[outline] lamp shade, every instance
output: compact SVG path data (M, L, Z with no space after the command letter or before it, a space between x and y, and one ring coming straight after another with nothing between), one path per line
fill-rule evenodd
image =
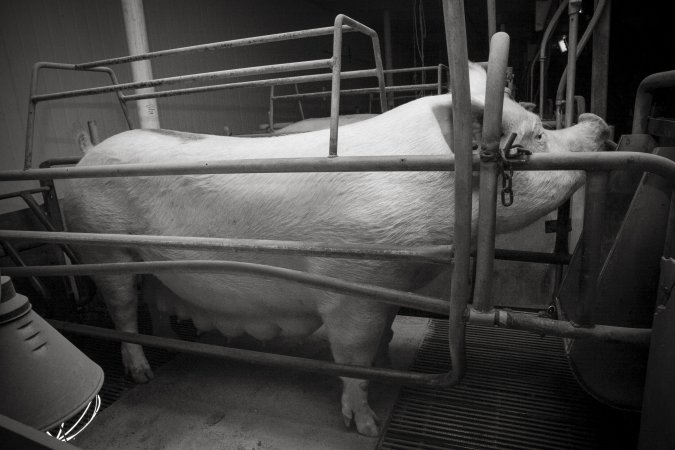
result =
M91 402L101 388L104 377L102 369L85 355L31 309L31 305L26 297L16 293L9 277L1 277L0 318L0 407L0 413L39 430L47 430L59 425L80 411Z

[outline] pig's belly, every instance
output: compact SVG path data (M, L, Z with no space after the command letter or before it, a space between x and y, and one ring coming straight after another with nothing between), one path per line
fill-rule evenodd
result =
M218 275L188 274L165 274L156 276L177 296L160 296L155 300L159 309L164 312L177 315L181 319L191 318L199 331L217 330L229 338L246 333L260 340L269 340L279 337L300 337L309 335L319 328L322 322L317 310L317 296L320 292L301 286L257 277Z

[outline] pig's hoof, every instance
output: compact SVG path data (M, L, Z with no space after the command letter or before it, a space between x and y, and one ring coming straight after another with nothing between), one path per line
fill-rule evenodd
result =
M375 437L379 435L379 428L378 424L379 420L373 411L369 408L361 412L352 413L351 411L346 414L343 410L343 419L346 426L351 427L352 422L355 422L357 430L360 434L368 436Z
M128 376L132 378L134 382L141 384L147 383L155 377L150 367L144 368L146 367L140 367L138 368L127 368L126 372Z

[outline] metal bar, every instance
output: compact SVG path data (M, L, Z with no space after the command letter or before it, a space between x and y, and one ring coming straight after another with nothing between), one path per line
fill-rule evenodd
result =
M632 130L632 134L646 134L649 115L651 109L653 98L652 92L656 89L675 87L675 70L672 71L660 72L648 76L642 80L637 90L634 108L634 116Z
M267 35L223 41L179 48L156 51L137 55L133 55L99 60L74 65L79 70L99 66L108 65L112 65L137 61L172 55L209 51L275 42L320 36L333 34L334 26L305 30L293 31ZM344 26L343 32L357 31L348 26Z
M0 239L10 241L24 241L101 246L144 247L156 247L186 249L200 249L217 251L244 252L251 252L271 254L287 254L324 257L334 257L366 259L404 260L448 264L452 262L452 245L443 245L408 247L397 247L375 244L335 244L314 242L269 240L213 238L176 236L109 234L89 233L0 230Z
M93 145L97 145L100 141L100 139L97 125L95 121L88 121L87 124L90 140Z
M41 187L8 193L0 194L0 200L24 196L22 195L26 194L33 194L45 192L50 190L50 188L46 186L41 186Z
M389 69L385 69L384 72L386 74L407 73L414 72L420 72L424 71L439 70L439 66L442 70L443 68L447 69L447 66L441 64L433 66L425 66L405 68Z
M253 351L154 336L125 332L109 329L53 320L49 320L50 324L62 333L82 335L121 342L129 342L172 351L195 354L208 357L232 360L254 364L258 364L297 370L304 370L319 373L371 379L394 383L402 383L443 387L447 385L444 374L427 374L361 366L355 366L311 359Z
M279 85L285 85L306 82L322 81L331 79L332 74L315 74L290 77L284 77L261 80L255 80L197 87L168 90L145 94L131 94L126 96L126 100L137 100L147 98L157 98L198 93L240 88L252 88ZM342 79L360 78L370 76L375 76L375 69L343 72L340 75ZM271 96L272 101L284 96Z
M480 162L479 210L476 261L476 274L473 303L475 308L480 311L487 311L493 308L492 295L492 283L494 264L496 222L498 163L494 160ZM499 154L500 139L502 134L502 115L510 39L507 33L500 32L492 35L489 57L484 115L482 148L484 152L494 155Z
M331 92L330 114L329 137L329 157L337 157L338 134L340 103L340 84L341 80L340 76L342 61L342 32L341 34L342 24L345 16L340 14L336 17L334 26L332 63Z
M456 158L456 167L454 197L454 230L455 256L451 287L451 297L449 311L449 347L452 369L448 376L450 385L459 382L466 370L465 337L465 324L463 316L470 296L471 252L472 165L472 124L470 91L468 69L468 55L464 5L463 0L443 0L443 9L446 41L452 90L453 151Z
M493 310L484 314L469 307L468 314L468 322L476 325L501 327L529 331L539 334L570 338L589 338L612 342L627 343L644 346L649 345L652 330L647 328L635 328L601 325L596 325L589 327L578 327L569 322L541 317L535 315L503 310Z
M507 249L495 249L495 259L505 260L527 262L537 263L566 265L570 263L571 257L569 254L562 254L539 252L522 251Z
M80 96L93 95L124 90L174 84L186 82L194 82L208 80L233 78L246 76L265 75L265 74L316 69L327 68L331 67L331 59L319 59L321 60L302 61L290 63L278 64L217 71L188 75L176 76L144 81L126 83L110 86L104 86L92 88L37 95L31 96L31 102L35 102L76 97ZM142 97L136 96L135 100Z
M305 116L301 98L300 100L299 98L297 103L300 116L301 120L305 120ZM299 90L298 85L296 82L294 85L293 83L295 94L298 95L300 94Z
M603 1L603 8L597 24L594 28L593 35L591 87L590 112L595 114L603 118L607 119L607 99L609 68L610 40L611 1L604 4L603 0L595 0L595 10L597 11Z
M20 170L0 170L0 181L55 179L121 177L136 176L155 176L197 174L272 173L331 172L416 171L454 171L456 164L454 155L401 155L396 156L343 157L335 158L310 157L302 158L277 158L213 161L193 163L129 164ZM513 169L530 171L539 170L630 170L645 171L659 175L669 180L675 179L675 162L664 157L647 153L617 151L615 152L587 153L582 152L555 154L548 153L536 154L520 159L509 160ZM479 170L479 156L471 156L467 159L473 170Z
M567 8L569 0L563 0L552 17L545 31L540 45L539 56L539 70L540 74L539 83L539 114L542 119L544 116L545 94L546 66L546 58L549 40L553 30L557 24L563 12Z
M77 164L83 156L79 155L77 156L62 157L52 158L48 159L42 162L39 166L41 168L49 168L55 165L66 165Z
M573 126L575 85L576 75L576 65L578 54L578 28L579 14L581 10L581 0L570 0L568 8L569 21L568 42L568 61L566 69L565 68L567 77L566 82L565 124L566 128ZM555 104L558 105L558 100Z
M488 38L491 40L493 36L497 31L496 14L496 0L487 0L487 8L488 30Z
M21 197L37 219L47 230L49 232L57 232L63 228L55 226L42 208L32 197L30 193L22 193ZM79 259L67 245L60 245L60 247L63 251L73 263L77 264L79 263Z
M194 273L234 274L258 276L277 279L302 284L306 286L343 294L356 295L374 301L382 302L439 314L447 313L448 303L443 300L368 284L349 281L328 276L279 267L235 261L186 260L184 261L155 261L74 265L64 266L32 266L20 268L4 268L3 273L9 277L83 275L108 273L121 274Z
M269 124L269 131L272 132L274 131L274 101L275 97L274 94L275 86L271 84L270 89L269 110L268 114Z
M121 0L127 45L130 55L148 54L149 48L144 11L142 0ZM160 124L159 115L156 98L149 98L136 103L137 112L140 124L140 128L147 129L160 129ZM145 81L153 79L151 60L146 59L130 62L133 81ZM136 93L154 92L154 87L140 89Z
M13 262L17 267L27 267L25 263L21 257L19 252L8 242L0 240L0 245L3 249L5 253ZM51 298L48 290L38 278L34 276L28 276L29 282L32 287L43 299L50 300ZM2 268L2 272L5 272L5 268Z
M423 90L438 90L438 83L427 83L429 84L411 85L389 86L385 88L385 92L409 92ZM307 92L295 94L287 94L275 96L275 99L290 99L314 97L326 97L331 95L331 92L327 91L317 91L313 92ZM354 95L375 93L379 93L380 89L376 86L371 88L360 88L341 90L341 95Z
M71 64L44 62L38 62L33 67L31 74L29 97L29 103L26 134L25 156L24 165L25 170L32 167L32 156L34 136L35 118L35 114L37 103L32 100L37 93L39 74L40 70L46 69L61 70L80 70ZM133 128L124 96L120 91L116 91L116 95L129 130ZM106 67L93 67L85 70L96 72L102 72L108 74L111 81L112 85L119 85L115 72L111 69Z
M574 87L574 81L576 74L576 61L588 42L593 33L598 22L601 17L605 7L606 0L599 0L598 4L590 21L577 46L578 26L579 11L575 14L570 13L570 29L569 33L570 37L568 49L568 64L563 71L561 78L559 82L556 97L556 104L559 105L563 98L563 93L566 93L566 116L573 113L574 109L570 110L573 112L567 113L568 104L574 104L574 93L570 96L570 76L572 79L572 87ZM581 6L580 0L576 5L570 5L570 11L574 8L580 10ZM569 122L566 117L565 126L568 127L574 122Z
M108 165L41 169L0 171L0 181L8 181L42 179L96 178L138 176L154 176L200 174L267 173L332 172L411 171L449 171L454 169L454 157L450 155L431 155L427 156L411 155L393 156L344 157L336 158L315 157L299 158L279 158L209 161L193 163L153 163Z
M598 278L602 269L601 250L603 226L603 217L605 213L606 188L608 177L608 172L588 172L585 189L585 204L583 224L581 268L580 279L580 300L577 315L576 324L586 327L593 325L593 310L598 294L597 288Z

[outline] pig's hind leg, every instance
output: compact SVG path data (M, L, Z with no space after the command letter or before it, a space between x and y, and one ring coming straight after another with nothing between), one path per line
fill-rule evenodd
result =
M384 328L388 321L388 307L383 305L357 299L343 297L332 303L332 307L322 315L330 343L334 359L337 363L366 366L371 366L379 347ZM343 384L343 390L341 398L342 412L345 423L349 427L353 421L359 433L370 436L375 436L379 435L378 419L368 403L368 381L360 379L341 377Z
M136 275L130 274L99 274L92 277L107 306L108 311L117 330L127 332L138 333L138 320L137 316L138 294L136 286ZM137 383L146 383L153 378L153 373L144 353L142 346L137 344L122 342L121 347L122 360L127 374ZM84 251L78 252L84 261L88 263L119 262L131 262L139 260L123 250L114 250L102 255L98 252Z

